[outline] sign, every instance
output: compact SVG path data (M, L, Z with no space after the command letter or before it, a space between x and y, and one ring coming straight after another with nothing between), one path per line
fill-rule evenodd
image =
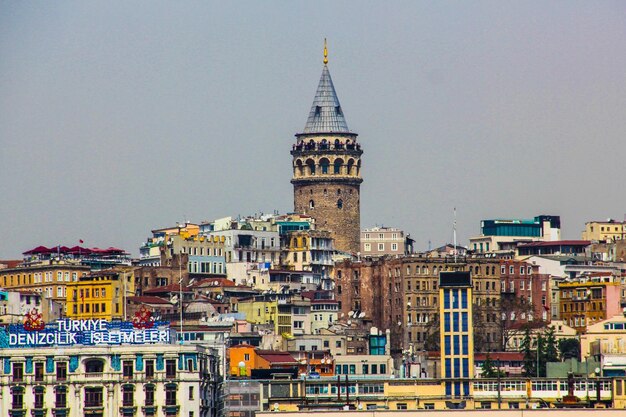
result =
M171 331L169 327L169 322L147 321L141 321L135 320L131 322L114 321L110 322L103 319L90 319L86 320L60 319L53 323L45 324L37 319L35 327L28 317L23 324L11 324L6 330L0 328L0 343L0 347L16 348L33 347L49 347L83 345L93 346L132 344L136 345L172 343Z

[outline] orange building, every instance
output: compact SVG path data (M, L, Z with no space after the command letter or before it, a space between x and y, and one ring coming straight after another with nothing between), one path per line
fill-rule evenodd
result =
M245 344L229 347L227 354L230 366L230 376L247 377L251 376L254 370L280 370L291 371L295 368L297 368L299 364L290 353L279 351L261 350L253 346Z

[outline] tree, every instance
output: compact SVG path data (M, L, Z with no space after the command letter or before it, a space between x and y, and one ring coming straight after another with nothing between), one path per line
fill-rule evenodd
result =
M580 343L578 339L574 338L569 338L567 339L563 339L559 340L558 345L561 361L566 360L571 358L580 359Z
M487 378L491 378L504 377L505 373L498 368L500 367L496 367L488 352L482 367L482 377Z
M535 369L535 377L545 377L547 373L547 369L545 357L545 341L543 336L540 333L537 338L536 344L535 357L536 362Z
M529 377L536 375L536 355L532 348L533 340L532 340L530 327L526 324L524 332L524 337L521 343L521 350L524 355L523 360L523 368L524 376Z
M500 301L500 309L499 314L500 320L499 325L500 337L502 345L502 350L506 350L510 340L519 330L520 326L520 323L525 323L527 318L533 314L533 304L523 297L507 296L503 296Z
M428 351L440 351L440 320L438 314L435 314L429 317L429 321L426 326L426 334L424 342L424 349Z
M544 334L545 338L544 337L545 342L544 349L544 358L546 362L556 362L559 360L558 349L558 345L555 334L555 329L552 325L546 329Z

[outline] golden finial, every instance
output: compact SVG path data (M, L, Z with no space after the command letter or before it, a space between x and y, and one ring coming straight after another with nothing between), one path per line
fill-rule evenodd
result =
M326 65L328 62L328 54L326 38L324 40L324 58L323 63Z

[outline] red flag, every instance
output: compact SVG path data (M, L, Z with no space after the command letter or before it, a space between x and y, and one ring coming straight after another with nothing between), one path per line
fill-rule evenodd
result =
M81 239L79 239L79 243L83 244L85 242Z

